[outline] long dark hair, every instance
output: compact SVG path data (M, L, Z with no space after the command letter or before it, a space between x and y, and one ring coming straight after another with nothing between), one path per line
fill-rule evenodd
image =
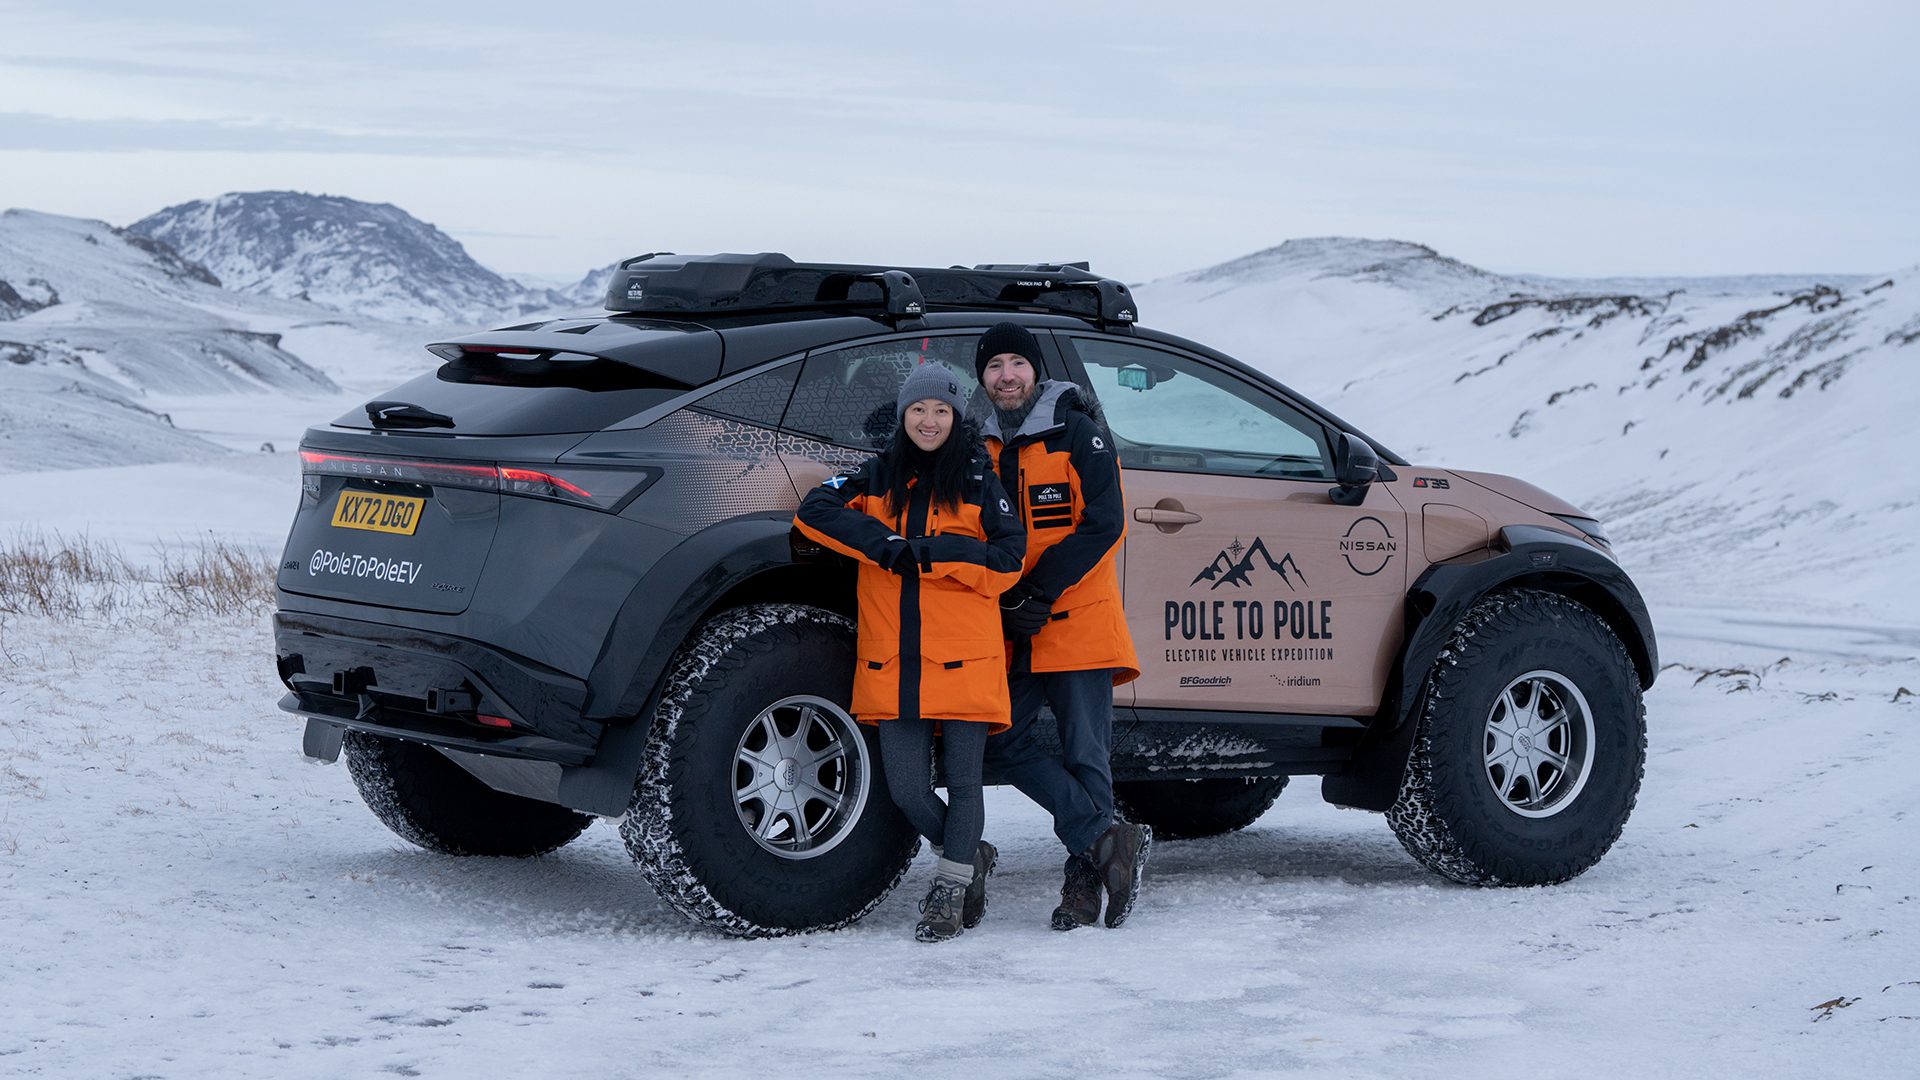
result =
M906 434L903 422L895 425L891 441L881 453L888 476L888 512L897 516L908 506L908 480L916 474L930 490L931 504L956 509L964 496L969 466L982 446L980 427L972 419L956 415L954 425L946 441L932 453L920 450Z

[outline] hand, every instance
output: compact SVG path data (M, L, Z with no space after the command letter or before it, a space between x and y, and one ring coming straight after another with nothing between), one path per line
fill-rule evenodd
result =
M881 568L904 577L916 575L919 569L918 557L911 543L901 538L896 537L890 539L876 562Z
M1000 601L1003 628L1009 638L1029 637L1039 632L1051 618L1051 603L1041 598L1029 584L1019 583L1002 595Z

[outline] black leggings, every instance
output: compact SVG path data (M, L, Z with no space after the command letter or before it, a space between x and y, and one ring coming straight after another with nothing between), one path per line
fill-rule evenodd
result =
M948 801L943 802L932 790L933 718L896 718L878 722L883 769L892 798L918 832L953 862L971 863L984 829L982 766L988 727L987 723L940 720Z

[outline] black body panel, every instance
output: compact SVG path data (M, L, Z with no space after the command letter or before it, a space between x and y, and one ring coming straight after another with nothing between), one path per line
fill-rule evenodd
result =
M492 499L498 526L488 530L484 561L473 580L459 612L384 608L337 597L296 593L284 587L279 596L280 611L371 621L395 630L476 641L583 681L607 645L606 632L637 577L684 538L680 533L654 525L648 515L668 516L646 492L618 515L537 498L451 491L446 494ZM372 442L390 443L393 437L359 435L323 440L339 448L362 452ZM297 563L297 569L281 571L282 577L306 577L310 550L292 547L281 563ZM470 450L488 442L522 448L522 440L459 440L459 447ZM429 551L421 557L428 566L416 588L427 589L436 556ZM294 536L301 537L306 526L296 520ZM569 435L564 447L580 441ZM376 448L392 454L389 444Z
M275 615L275 644L283 680L291 691L281 707L348 726L510 755L561 761L584 762L600 739L601 727L580 717L586 689L580 679L479 642L376 623L281 611ZM474 718L482 714L511 719L513 728L484 727ZM451 694L467 696L450 704L445 699Z
M288 592L383 606L455 614L467 609L499 523L501 496L493 492L327 476L309 476L277 575L277 587ZM393 494L423 500L414 533L406 535L331 525L335 505L357 493Z

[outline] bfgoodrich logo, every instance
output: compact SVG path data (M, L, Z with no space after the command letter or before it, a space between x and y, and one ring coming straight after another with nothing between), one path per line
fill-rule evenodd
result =
M1179 680L1179 687L1221 687L1230 686L1232 682L1231 676L1221 675L1213 675L1211 676L1181 676Z

